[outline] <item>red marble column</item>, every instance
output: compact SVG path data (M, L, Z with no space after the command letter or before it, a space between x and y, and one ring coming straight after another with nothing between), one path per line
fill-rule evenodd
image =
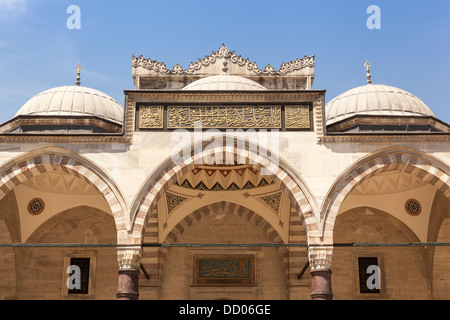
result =
M331 270L331 263L332 257L333 247L329 245L323 245L319 246L309 246L308 251L309 260L311 268L310 275L311 273L311 296L313 300L332 300L333 296L331 278L332 271Z
M332 288L331 283L331 270L318 270L316 271L311 271L311 296L313 300L332 300L333 296Z
M119 265L118 278L118 290L116 296L118 300L138 300L139 296L139 269L142 253L142 248L139 246L126 246L122 247L119 247L117 252Z
M132 268L129 269L125 269L119 270L118 291L116 295L118 300L138 300L139 296L138 288L139 284L139 270Z

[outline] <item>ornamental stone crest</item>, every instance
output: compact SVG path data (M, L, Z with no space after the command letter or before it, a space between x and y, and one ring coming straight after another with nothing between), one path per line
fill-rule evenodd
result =
M221 74L222 64L225 61L229 62L230 74L247 75L251 76L262 75L276 75L280 76L298 72L305 68L315 68L315 59L314 55L310 57L306 56L286 63L282 63L280 68L276 71L269 63L263 70L258 67L256 63L250 61L230 50L223 43L218 51L214 51L209 55L204 58L194 62L191 62L188 68L184 70L179 64L175 65L172 70L168 69L164 63L149 59L144 58L142 55L138 57L132 56L132 68L142 68L156 75L193 75L216 74ZM213 68L214 64L219 67Z

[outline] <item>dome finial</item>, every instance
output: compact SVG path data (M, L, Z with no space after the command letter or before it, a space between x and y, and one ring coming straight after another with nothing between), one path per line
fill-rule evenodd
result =
M370 64L367 59L366 62L364 65L364 68L365 66L367 72L366 76L367 80L367 84L372 84L371 76L370 71L371 64Z
M81 80L80 73L83 68L82 68L80 64L79 63L76 67L77 74L76 83L77 86L80 86L81 82L79 81Z

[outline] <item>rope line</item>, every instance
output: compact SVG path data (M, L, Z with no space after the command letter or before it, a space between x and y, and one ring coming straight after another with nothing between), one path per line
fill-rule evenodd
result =
M224 247L302 247L306 248L313 247L327 247L332 246L337 248L340 247L439 247L441 246L446 247L450 246L450 243L444 242L411 242L409 243L335 243L331 245L310 245L303 243L234 243L207 243L203 244L199 243L143 243L141 247ZM138 247L141 245L104 244L69 243L0 243L0 248L34 248L38 247L47 248L70 248L74 247L97 248L115 248Z

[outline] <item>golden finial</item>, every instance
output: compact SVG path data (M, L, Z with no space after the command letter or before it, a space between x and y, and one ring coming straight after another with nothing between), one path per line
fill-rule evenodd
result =
M364 68L365 66L367 72L366 76L367 80L367 84L371 84L372 83L370 71L371 64L370 64L367 59L366 62L364 65Z
M77 86L80 86L81 82L80 81L81 77L80 79L80 73L82 70L83 69L79 63L76 67L77 74L76 83Z

